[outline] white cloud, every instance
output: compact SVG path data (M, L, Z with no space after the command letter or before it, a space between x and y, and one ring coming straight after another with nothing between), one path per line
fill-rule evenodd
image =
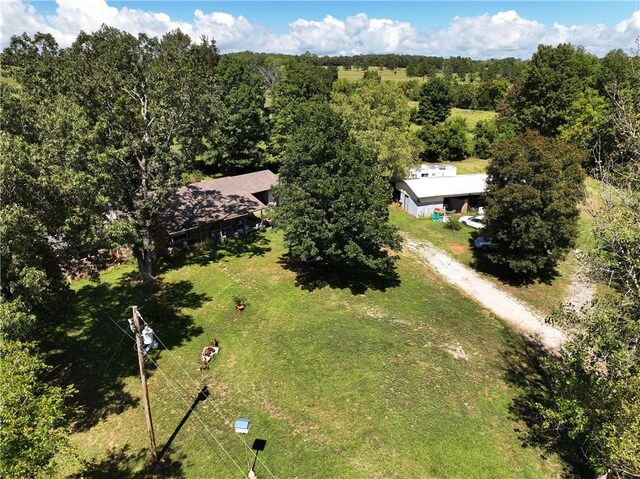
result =
M20 0L8 0L0 2L0 28L1 42L4 47L12 35L19 35L25 32L32 34L38 31L49 33L59 37L61 33L49 26L45 18L37 13L36 9L32 5L26 4Z
M417 45L416 40L417 34L409 23L395 21L388 19L368 18L367 14L361 13L342 21L329 15L320 21L314 21L299 19L289 24L289 30L286 34L270 37L266 43L272 51L292 53L309 51L319 54L348 54L400 52L414 49Z
M10 36L25 31L31 34L40 31L52 33L62 46L68 46L80 30L95 31L104 23L135 34L144 32L155 37L178 28L195 39L202 35L215 39L221 51L249 50L288 53L301 53L307 50L319 54L406 53L433 55L460 55L478 58L513 56L529 57L540 43L556 45L565 41L584 46L588 51L601 55L614 48L631 49L635 39L640 33L640 10L611 28L602 24L592 25L564 25L556 23L548 27L538 21L521 17L516 11L512 10L472 17L454 17L447 27L427 32L417 31L410 23L386 18L369 18L364 12L342 20L329 15L320 20L300 18L289 24L287 33L277 34L260 24L253 24L243 16L236 16L223 12L205 12L200 9L194 10L192 22L176 21L165 13L109 6L105 0L58 0L55 14L47 16L40 15L36 8L22 0L0 0L2 11L0 18L0 44L7 45Z
M2 12L0 27L2 45L6 45L11 35L18 34L24 31L31 34L41 31L53 34L60 45L64 47L69 46L74 40L80 30L91 32L99 29L102 24L112 26L136 35L143 32L153 36L159 36L169 31L180 28L185 33L192 34L192 25L185 22L173 21L166 13L158 13L135 9L110 7L105 0L56 0L57 6L55 14L46 17L39 15L34 7L20 0L2 0L1 4Z
M224 45L225 49L230 51L247 50L251 48L252 35L254 34L254 28L247 19L241 16L235 17L227 13L219 12L213 12L206 15L202 10L198 9L194 12L195 21L194 30L197 36L204 35L211 39L215 39L219 46Z
M513 9L490 16L486 14L474 17L455 17L447 28L431 34L429 43L430 53L434 55L436 51L446 52L450 54L461 54L476 57L496 55L500 56L517 55L521 52L534 50L545 31L545 26L534 20L528 20L520 17Z

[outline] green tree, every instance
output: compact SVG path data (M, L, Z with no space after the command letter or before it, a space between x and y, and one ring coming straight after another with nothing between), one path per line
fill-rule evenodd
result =
M494 118L487 120L480 120L476 125L474 129L474 134L473 147L474 153L477 157L485 159L490 157L495 143L499 141L512 139L515 135L514 126L511 122L498 118Z
M485 199L487 208L485 233L489 238L502 244L502 250L488 253L488 257L494 262L505 266L515 275L522 279L529 279L553 269L557 263L573 246L577 236L578 204L581 199L584 174L581 165L584 156L581 150L560 140L547 139L534 132L528 132L511 140L500 142L494 149L494 156L487 169L488 178Z
M332 97L332 106L343 118L352 135L356 140L361 148L369 150L376 156L384 175L396 178L404 178L409 167L415 162L417 155L417 148L410 132L410 113L408 103L400 88L391 82L386 82L381 84L374 81L364 81L358 83L353 93L347 94L336 91Z
M366 71L363 76L362 81L366 82L381 83L382 79L379 73L375 71Z
M334 82L337 78L337 70L329 70L313 64L308 58L303 57L299 59L292 59L287 62L280 73L278 80L272 91L272 120L273 124L270 147L272 155L277 159L284 149L290 133L295 127L295 114L299 104L309 101L325 102L329 100Z
M598 144L608 150L612 147L613 135L611 109L611 104L594 89L588 88L579 94L568 109L567 122L559 128L560 137L568 141L574 142L586 150L590 150Z
M263 80L252 68L246 60L231 56L223 56L216 68L216 78L222 99L216 117L215 127L208 136L206 141L209 147L198 159L202 163L213 166L225 175L236 174L238 170L256 169L264 165L268 135L265 102L265 90Z
M577 48L569 44L561 44L556 47L540 45L525 68L523 79L511 101L511 113L520 130L535 129L548 136L554 136L558 134L561 127L567 123L569 109L581 91L594 84L600 66L597 58L585 52L581 47Z
M418 137L421 141L423 146L422 151L419 156L421 160L428 162L440 162L461 161L468 157L472 151L472 147L465 118L455 117L437 125L429 124L425 124L418 132Z
M377 271L384 271L392 266L393 260L383 248L384 244L397 251L401 245L401 239L395 228L388 223L389 184L382 177L379 163L371 152L359 147L356 141L350 137L348 129L341 118L325 103L302 104L296 116L297 126L283 155L278 187L275 192L280 201L275 211L275 223L284 233L284 237L292 255L303 260L315 258L337 267L365 267Z
M432 123L433 124L445 121L449 115L451 110L451 102L452 102L449 83L441 78L431 78L423 85L420 94L417 116L417 120L422 124Z
M497 106L505 100L507 91L511 85L504 79L494 79L490 81L485 81L481 83L477 90L477 104L480 109L489 110L495 110Z
M0 133L1 166L3 179L1 193L3 200L0 210L0 227L2 267L0 271L0 290L11 314L2 314L2 330L7 338L26 339L35 318L52 322L60 317L68 298L68 284L63 272L75 273L77 269L87 269L92 260L84 258L97 251L100 246L108 246L100 234L107 205L106 199L100 192L103 177L97 174L97 158L93 153L92 137L84 110L67 98L60 96L34 101L29 87L23 88L16 103L10 107L12 113L25 110L18 104L26 104L32 115L28 133L20 128ZM21 319L29 320L24 324L19 324Z
M474 154L479 158L486 159L491 156L491 151L498 135L497 127L495 121L490 119L491 120L481 120L477 122L474 131Z
M398 82L398 86L403 92L408 100L413 101L418 101L421 87L420 83L416 80L406 80L408 81Z
M142 281L153 281L153 260L156 243L162 234L160 217L172 192L180 183L181 174L191 168L196 157L204 148L203 139L217 104L218 96L214 82L214 70L218 57L216 46L205 39L199 44L192 44L190 38L179 31L168 33L160 40L142 35L136 37L108 26L92 34L80 33L67 55L74 84L69 86L70 94L87 109L98 139L103 166L110 176L105 188L112 206L121 212L128 227L119 241L132 245Z
M30 346L24 343L8 341L0 345L0 409L0 475L8 479L57 477L62 464L77 461L68 441L70 411L65 404L73 392L73 388L65 388L49 385L42 380L42 375L50 369L30 350Z
M477 109L478 106L476 98L477 89L475 85L469 84L456 83L451 85L451 90L452 106L456 108L467 109Z
M627 86L629 82L633 77L633 58L637 60L638 56L630 57L621 49L615 49L607 53L601 60L601 66L597 81L597 85L601 93L611 93Z
M631 87L625 90L620 83L612 93L615 107L612 112L615 147L603 155L595 154L596 173L600 183L589 209L593 219L595 244L592 252L583 258L596 279L604 280L612 286L607 298L599 300L594 306L577 313L564 311L554 314L551 320L571 333L565 343L560 359L544 361L543 365L550 388L549 394L529 399L530 405L539 412L541 429L544 438L550 445L569 440L598 474L626 479L640 477L640 254L640 138L638 134L640 123L640 76L636 73L629 78Z

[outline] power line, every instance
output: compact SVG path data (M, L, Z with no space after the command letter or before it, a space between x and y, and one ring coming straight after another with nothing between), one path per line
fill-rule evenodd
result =
M156 338L158 341L183 371L188 378L197 386L199 386L199 384L188 372L184 367L181 362L177 360L173 354L156 334ZM216 403L212 403L214 408L218 414L227 425L231 428L234 426L226 418L215 404ZM259 463L260 463L273 479L276 479L275 475L274 475L264 462L263 460L258 457L257 459ZM247 443L240 433L234 433L239 437L246 447L250 449Z
M239 466L230 454L218 439L209 428L195 409L191 409L191 408L187 400L182 397L177 390L173 385L173 380L167 376L167 375L159 366L156 361L149 357L149 360L153 363L156 368L165 378L172 386L173 390L177 392L179 397L192 412L199 420L203 426L220 447L226 454L242 475L243 479L245 477L245 473L243 469Z
M193 413L198 419L206 430L216 442L242 474L243 479L245 477L245 473L243 469L239 466L230 454L224 447L218 439L213 433L195 410L192 410ZM153 363L156 368L169 382L172 386L175 392L177 390L173 385L172 381L153 359L148 356L146 357ZM129 333L129 332L124 329L115 321L110 317L109 318L121 331L132 339L134 339ZM178 394L181 400L189 407L190 407L189 403L183 397ZM180 387L185 391L185 387L181 386ZM227 467L229 466L225 464Z
M123 340L127 333L125 330L116 348L103 372L103 376L106 373L113 360L114 359L117 352L118 352Z

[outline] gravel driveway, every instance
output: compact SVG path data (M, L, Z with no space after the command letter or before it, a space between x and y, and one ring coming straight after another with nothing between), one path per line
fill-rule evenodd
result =
M531 309L518 300L489 281L481 277L478 273L456 261L428 242L420 242L405 236L405 244L408 249L418 253L423 260L451 283L492 312L516 327L519 331L551 352L559 352L565 336L560 330L544 323L544 317Z

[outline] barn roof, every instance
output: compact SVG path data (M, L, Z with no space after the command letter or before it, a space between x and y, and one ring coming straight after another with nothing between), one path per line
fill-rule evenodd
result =
M172 195L169 205L162 218L165 227L170 234L196 227L203 224L244 215L263 209L265 206L254 194L269 190L277 183L277 176L269 170L263 170L257 172L197 182L181 187Z
M410 191L418 198L443 197L448 197L461 196L475 194L481 194L485 191L487 174L470 174L468 175L460 175L448 177L428 177L416 179L408 179L397 183L397 189L403 189L409 193Z

